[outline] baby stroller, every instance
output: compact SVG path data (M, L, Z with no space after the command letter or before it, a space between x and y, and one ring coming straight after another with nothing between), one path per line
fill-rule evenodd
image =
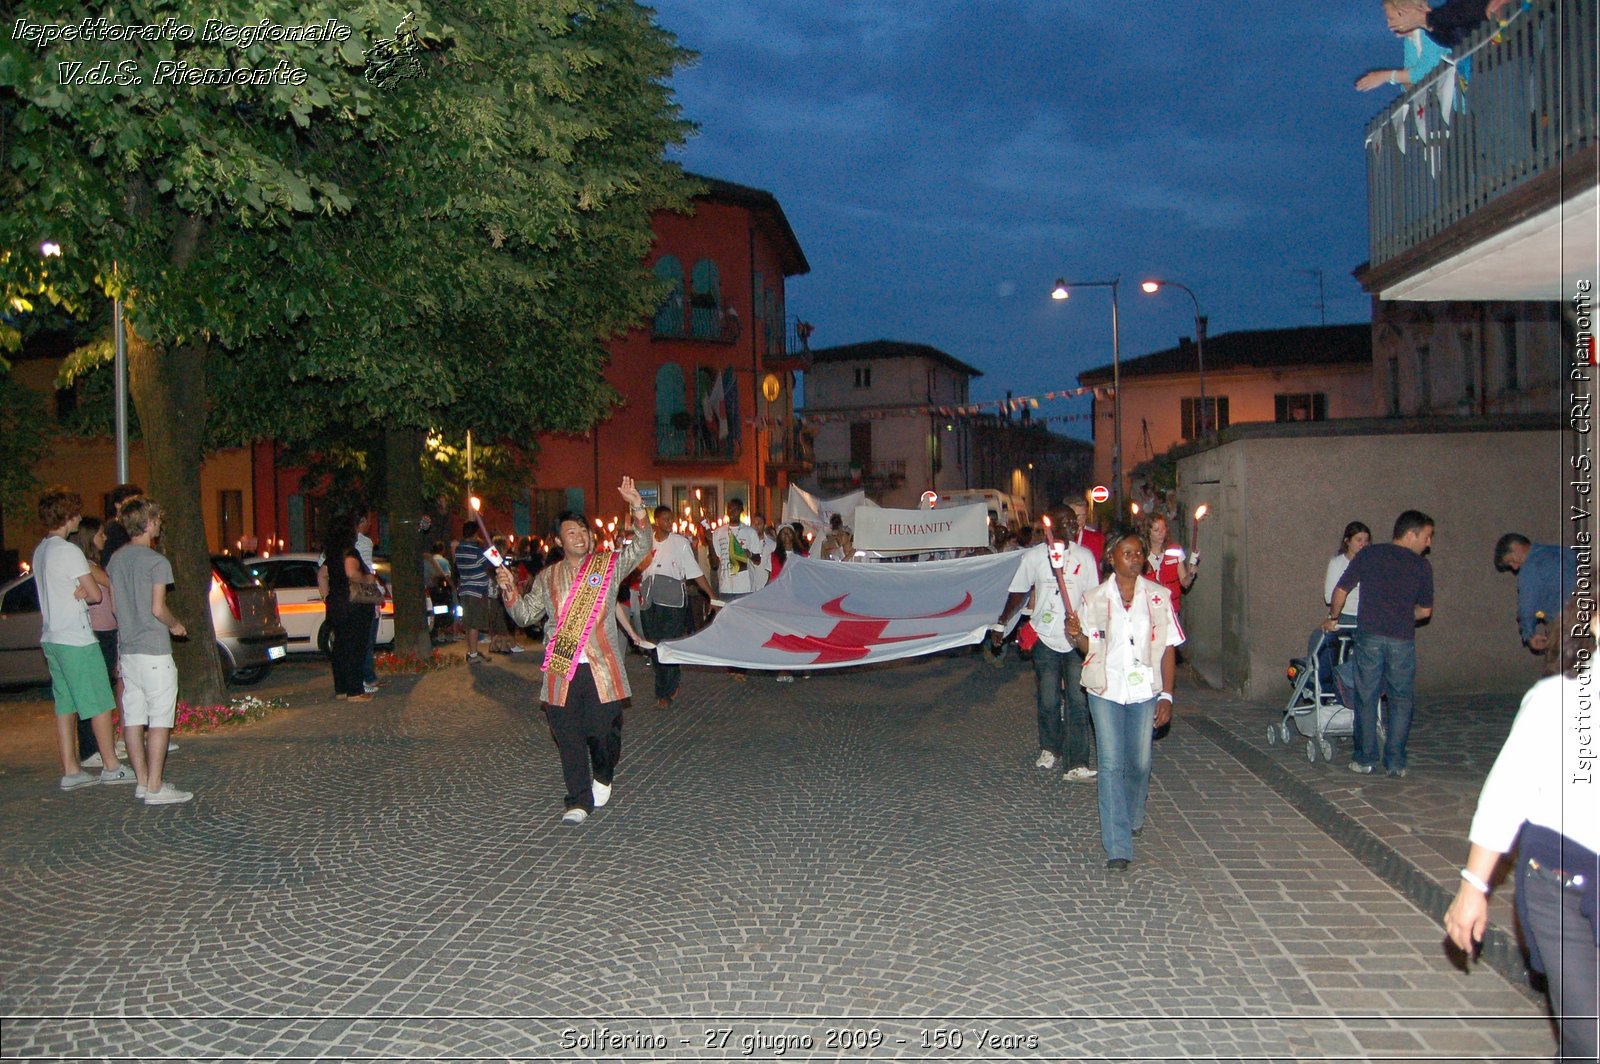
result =
M1293 686L1281 720L1267 726L1267 743L1289 745L1297 734L1306 738L1307 760L1315 764L1320 753L1322 760L1332 762L1334 755L1331 739L1352 736L1354 729L1354 695L1353 627L1341 626L1335 633L1327 633L1319 627L1310 638L1306 655L1290 662L1287 675ZM1380 699L1377 728L1381 739L1384 730L1383 704Z

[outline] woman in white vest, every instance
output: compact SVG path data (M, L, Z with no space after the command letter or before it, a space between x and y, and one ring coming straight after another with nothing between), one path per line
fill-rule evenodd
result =
M1141 537L1130 528L1113 532L1106 540L1104 556L1112 575L1085 596L1083 610L1068 619L1066 631L1083 658L1082 683L1087 692L1098 748L1098 800L1102 839L1109 869L1122 872L1131 864L1134 837L1142 832L1151 766L1153 728L1167 724L1172 717L1176 648L1185 640L1166 588L1142 576L1147 559Z

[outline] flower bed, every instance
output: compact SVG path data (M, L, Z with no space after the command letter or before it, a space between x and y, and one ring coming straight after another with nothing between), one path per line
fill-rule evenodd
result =
M199 734L223 727L258 721L266 718L272 710L286 708L289 703L283 699L263 699L256 696L239 696L222 705L196 706L181 701L177 704L174 734Z
M436 649L425 655L409 654L398 654L391 652L382 652L375 655L374 664L376 671L389 674L421 674L452 667L461 664L463 659L457 657L441 655Z

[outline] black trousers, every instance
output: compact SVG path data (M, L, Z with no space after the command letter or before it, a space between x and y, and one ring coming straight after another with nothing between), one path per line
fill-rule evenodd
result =
M544 705L544 709L552 737L559 752L566 789L565 809L581 808L588 812L594 811L592 783L611 784L620 755L623 720L623 701L601 702L589 664L579 665L570 685L565 706Z
M345 612L332 618L333 629L332 633L331 660L335 689L338 694L355 695L364 693L364 670L371 619L371 608L352 604Z
M678 607L654 605L647 606L641 614L644 639L658 644L664 640L680 638L688 633L690 618L687 599L685 605ZM652 653L655 683L655 697L670 699L674 697L679 687L681 666L661 664Z

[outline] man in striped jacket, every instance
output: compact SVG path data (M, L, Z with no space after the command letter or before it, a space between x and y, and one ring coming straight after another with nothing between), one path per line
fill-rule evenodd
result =
M525 627L549 617L553 623L547 624L542 702L552 736L560 753L567 792L562 823L576 826L610 799L614 774L620 756L623 703L631 694L624 666L625 645L615 622L615 604L623 582L652 547L644 502L631 477L623 477L619 492L629 505L635 533L631 542L616 550L596 550L593 533L583 514L567 510L556 518L564 559L539 571L528 593L520 595L508 570L495 571L505 605L514 623Z

